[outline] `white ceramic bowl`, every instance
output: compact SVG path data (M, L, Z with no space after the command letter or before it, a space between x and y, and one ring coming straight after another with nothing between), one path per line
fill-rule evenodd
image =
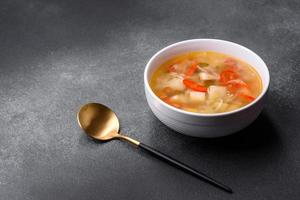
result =
M185 135L210 138L228 135L236 132L244 128L253 122L258 116L262 110L270 80L269 71L265 63L257 54L245 47L235 43L227 41L215 39L195 39L179 42L171 45L164 48L155 54L149 61L146 66L144 73L144 82L147 101L151 109L157 118L170 128ZM230 55L245 61L253 66L259 74L263 83L263 89L261 94L254 101L247 105L234 111L212 114L206 114L194 113L181 110L167 104L156 96L149 85L149 81L156 68L169 59L177 55L192 51L214 51Z

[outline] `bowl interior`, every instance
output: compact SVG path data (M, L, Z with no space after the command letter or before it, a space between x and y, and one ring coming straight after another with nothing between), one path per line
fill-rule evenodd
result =
M214 51L226 54L240 59L250 64L256 69L260 76L262 80L263 85L263 89L261 95L257 98L260 98L266 91L268 87L269 83L269 72L267 67L263 60L256 54L252 51L247 48L235 43L227 41L214 39L195 39L193 40L189 40L176 43L165 48L156 53L150 60L147 65L145 73L145 78L147 82L147 86L149 86L148 83L152 75L156 68L166 61L177 55L188 52L193 51Z

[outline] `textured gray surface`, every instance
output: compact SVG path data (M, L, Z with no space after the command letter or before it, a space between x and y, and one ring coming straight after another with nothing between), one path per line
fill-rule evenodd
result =
M1 0L0 5L0 194L0 199L145 199L257 199L300 199L300 138L299 134L300 70L300 1L273 1L269 0L251 1L168 1L123 1L119 0L101 1L76 1ZM229 137L211 140L190 138L171 131L157 120L148 108L143 92L143 72L145 64L154 53L165 46L178 41L192 38L217 38L229 40L245 45L259 54L266 62L270 69L271 83L268 102L262 114L254 124L242 132ZM114 141L107 143L96 143L83 135L76 122L76 113L81 105L90 101L101 102L113 108L121 119L122 131L194 167L207 173L231 186L236 192L231 196L197 179L170 167L125 143Z

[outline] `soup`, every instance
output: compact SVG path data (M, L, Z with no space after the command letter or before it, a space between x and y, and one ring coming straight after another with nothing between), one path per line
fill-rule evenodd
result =
M175 57L167 61L157 68L153 74L150 81L150 86L155 94L162 100L168 104L177 108L187 111L199 113L218 113L231 111L242 107L252 102L258 97L262 90L262 82L260 76L252 66L243 61L228 55L210 51L208 52L190 52Z

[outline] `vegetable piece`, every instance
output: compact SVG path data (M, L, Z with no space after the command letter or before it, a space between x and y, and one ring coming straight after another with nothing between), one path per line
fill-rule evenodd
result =
M160 90L157 94L157 95L160 99L164 100L168 98L173 95L177 94L178 92L178 91L173 89L170 87L164 87L164 88Z
M233 67L237 66L237 61L235 59L231 58L227 58L224 62L224 64L228 66Z
M214 100L222 98L226 95L227 90L226 87L222 86L219 86L213 85L209 87L208 90L208 95L209 99L214 101Z
M188 99L185 94L186 93L180 93L175 95L174 95L169 98L172 102L185 104L188 103Z
M171 72L182 73L182 71L184 68L184 66L182 64L178 63L176 64L175 64L168 66L168 69L167 67L168 72Z
M235 72L232 70L223 70L220 75L220 81L222 84L226 84L227 82L231 80L238 79L239 77L239 75Z
M183 91L185 89L185 85L183 84L181 79L177 78L173 77L175 78L172 78L169 80L168 81L166 84L166 86L171 88L171 89L179 91Z
M208 81L209 80L218 80L219 78L220 77L216 74L208 73L204 72L200 72L199 74L200 80Z
M235 71L239 70L238 63L235 59L231 58L229 58L225 60L224 63L227 67L229 69Z
M176 102L171 102L173 101L169 98L168 98L164 100L166 103L177 108L182 108L183 105L177 102L175 103Z
M176 70L174 66L175 65L170 65L170 67L169 65L167 69L168 71L169 72L176 72Z
M167 87L166 87L162 89L157 92L157 96L161 99L163 100L169 97L169 93L167 92L169 92L171 88Z
M245 87L249 87L248 84L243 81L239 79L234 79L236 80L231 80L226 83L229 84L237 84Z
M221 99L217 102L216 102L214 106L216 107L214 109L217 113L219 110L223 105L223 99Z
M195 91L204 92L208 91L207 90L207 88L191 80L185 79L184 78L183 83L184 85L189 88Z
M175 92L171 87L166 87L162 89L162 92L169 96L173 95Z
M210 65L207 63L205 63L201 62L197 64L201 67L206 67Z
M201 103L205 101L205 99L206 93L204 92L193 91L189 91L188 93L190 101L194 103Z
M219 106L218 112L225 112L227 109L229 105L228 103L224 103L224 101L220 107Z
M249 87L244 81L237 79L239 80L231 80L226 83L227 90L232 93L234 93L238 91L239 89L244 88L249 89Z
M161 93L157 94L158 97L163 100L167 99L169 97L165 94L160 92Z
M242 99L247 101L250 102L256 99L255 98L255 97L248 95L247 95L243 93L238 93L237 96Z
M197 64L193 62L187 69L185 73L186 76L191 76L196 72L197 68Z
M227 106L227 111L230 111L235 110L241 107L242 105L238 103L239 104L236 104L232 103L234 104L229 104L228 108Z
M179 95L174 95L168 99L172 100L170 101L176 101L176 102L181 100L181 95L177 94Z

